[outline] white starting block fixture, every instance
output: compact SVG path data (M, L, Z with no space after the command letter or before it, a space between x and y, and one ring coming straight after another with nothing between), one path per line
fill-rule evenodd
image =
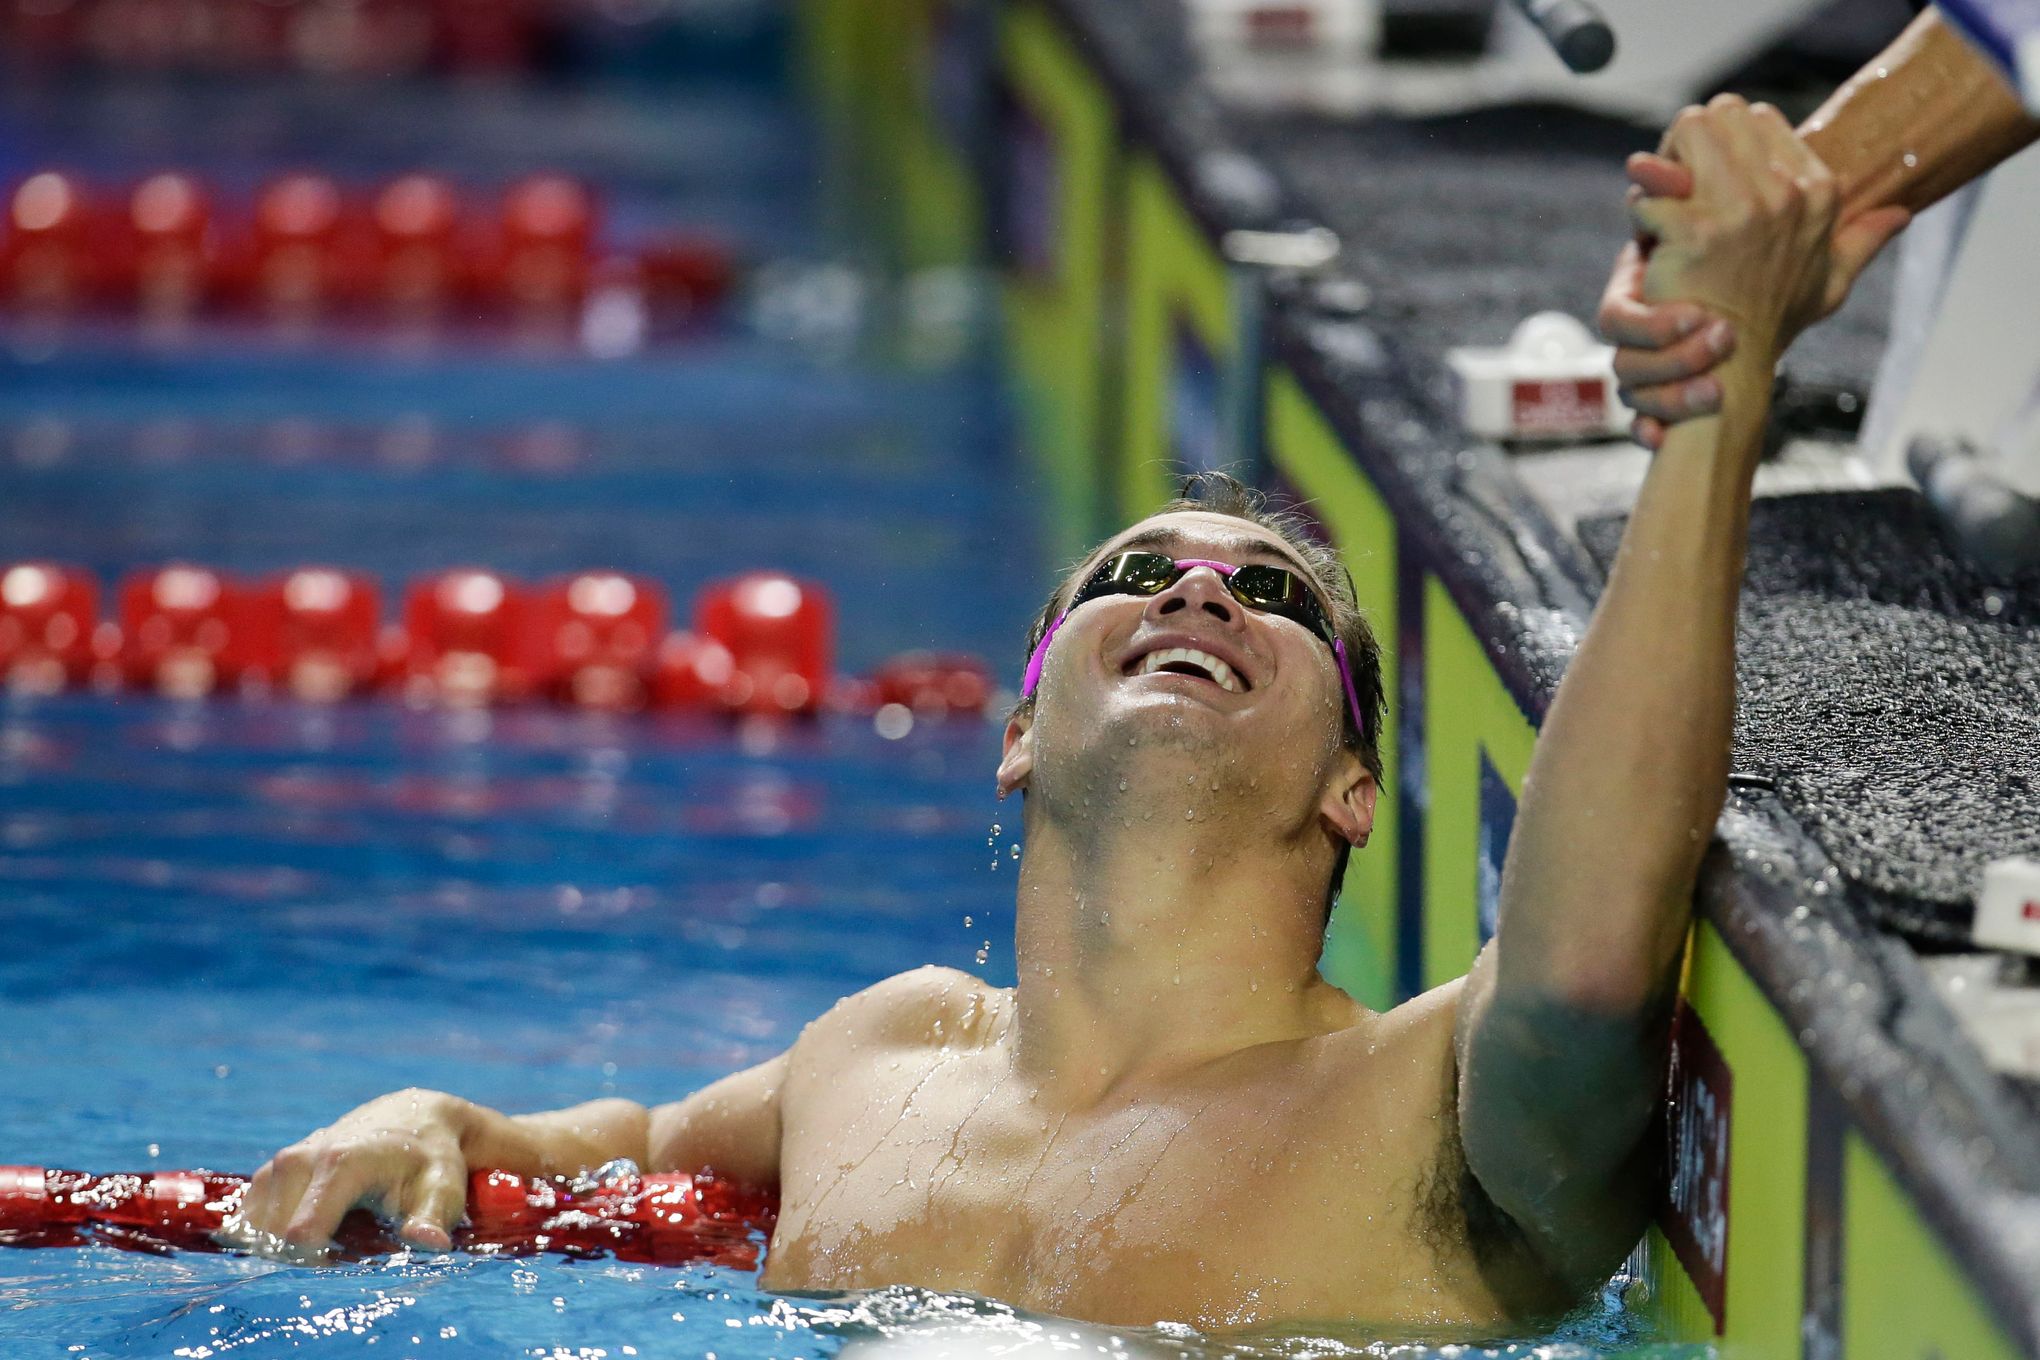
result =
M1380 0L1187 0L1189 29L1219 97L1244 106L1274 110L1337 113L1364 102L1370 67L1379 44L1382 22Z
M2016 857L1994 862L1985 868L1972 937L1977 946L2040 956L2040 859Z
M1542 312L1519 322L1506 346L1498 348L1461 347L1448 351L1447 360L1459 383L1461 419L1470 434L1505 441L1570 441L1595 440L1627 433L1633 414L1619 399L1612 364L1614 349L1597 341L1581 321L1563 312Z

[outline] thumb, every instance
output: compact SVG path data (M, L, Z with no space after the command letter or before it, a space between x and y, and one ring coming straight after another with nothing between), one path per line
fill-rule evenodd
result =
M1691 169L1676 161L1657 154L1639 152L1629 156L1625 167L1630 182L1642 190L1645 196L1663 198L1687 198L1693 193L1694 179Z
M1894 205L1870 209L1849 219L1836 229L1831 243L1829 277L1825 300L1827 310L1831 312L1844 300L1861 272L1889 241L1909 224L1912 215L1906 208Z
M456 1161L433 1161L417 1173L406 1187L402 1200L398 1237L409 1244L433 1250L449 1250L452 1245L452 1230L464 1214L466 1205L466 1178L464 1166Z

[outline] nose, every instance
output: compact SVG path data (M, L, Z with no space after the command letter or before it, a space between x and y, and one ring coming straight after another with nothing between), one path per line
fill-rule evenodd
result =
M1168 588L1152 598L1149 605L1150 614L1160 619L1186 609L1202 610L1223 623L1234 624L1240 616L1240 607L1227 588L1223 577L1213 568L1206 566L1193 567Z

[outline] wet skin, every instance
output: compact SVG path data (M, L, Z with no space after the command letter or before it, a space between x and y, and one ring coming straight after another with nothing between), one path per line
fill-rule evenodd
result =
M1220 1329L1283 1319L1353 1319L1488 1327L1511 1312L1475 1265L1451 1202L1452 1126L1451 1051L1456 983L1386 1015L1369 1014L1329 988L1311 998L1322 1032L1238 1051L1160 1079L1128 1082L1090 1103L1072 1104L1027 1076L1017 1050L1015 997L962 974L927 968L850 1000L813 1027L789 1056L781 1098L787 1128L780 1159L783 1210L763 1282L774 1289L855 1289L903 1281L994 1296L1023 1307L1110 1323L1141 1324L1169 1318Z

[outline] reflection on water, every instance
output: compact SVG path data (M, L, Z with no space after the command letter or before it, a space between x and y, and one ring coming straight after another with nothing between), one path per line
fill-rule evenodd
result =
M240 1257L143 1257L94 1249L56 1270L58 1253L0 1253L0 1308L9 1311L11 1336L51 1343L50 1355L206 1359L235 1356L521 1356L555 1360L609 1360L613 1357L736 1360L812 1360L837 1355L858 1360L953 1360L1057 1354L1127 1360L1590 1360L1711 1360L1711 1347L1650 1345L1609 1296L1549 1337L1475 1344L1440 1339L1385 1339L1358 1326L1302 1327L1209 1337L1183 1325L1109 1329L1020 1311L979 1297L897 1287L854 1296L786 1297L760 1292L752 1275L714 1267L671 1269L610 1262L408 1255L317 1271ZM74 1328L82 1317L94 1322L61 1335L35 1326L45 1308Z

